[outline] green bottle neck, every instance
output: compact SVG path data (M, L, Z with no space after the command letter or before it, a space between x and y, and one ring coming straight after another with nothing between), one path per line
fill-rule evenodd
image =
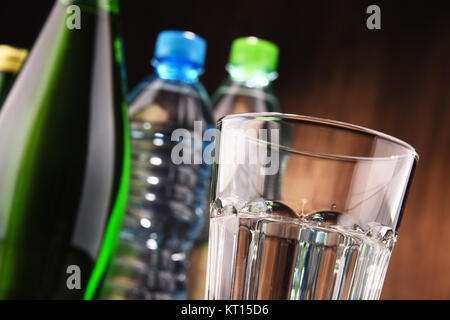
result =
M272 81L276 79L278 75L276 71L269 72L261 69L247 66L228 64L226 68L232 81L239 82L249 87L260 87L260 88L269 86Z
M62 3L67 6L74 5L80 6L82 8L101 8L109 12L114 13L118 13L119 11L119 0L58 0Z

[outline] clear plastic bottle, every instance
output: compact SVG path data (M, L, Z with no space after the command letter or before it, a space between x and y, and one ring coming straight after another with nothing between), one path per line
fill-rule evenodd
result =
M172 133L177 129L186 129L193 134L195 121L202 126L203 131L212 126L212 118L210 104L206 91L197 78L201 74L206 51L206 41L191 32L177 31L163 31L158 36L152 63L156 72L142 81L130 95L129 109L131 136L131 180L128 209L125 216L115 257L111 264L101 296L105 299L183 299L187 297L186 288L188 258L195 240L201 233L205 221L205 211L210 174L210 168L203 162L199 164L175 164L171 157L172 149L179 141L172 141ZM205 144L192 143L191 155L202 151Z
M234 113L261 112L280 112L279 104L271 86L271 82L278 77L276 70L279 50L277 46L271 42L253 37L240 38L235 39L232 44L229 61L227 68L229 76L218 89L213 98L213 110L215 121L226 115ZM196 276L196 280L191 287L190 298L195 299L199 299L203 298L205 285L204 281L205 277L203 273L206 268L206 261L208 246L207 238L205 236L202 241L198 241L193 254L197 259L193 260L193 265L191 269ZM208 226L207 224L203 234L208 235Z
M279 51L276 45L268 41L254 37L247 37L235 39L232 44L229 61L227 68L229 76L218 89L213 98L213 102L214 116L216 120L226 115L234 113L263 112L280 112L279 103L271 87L271 82L277 78L277 74L276 70Z

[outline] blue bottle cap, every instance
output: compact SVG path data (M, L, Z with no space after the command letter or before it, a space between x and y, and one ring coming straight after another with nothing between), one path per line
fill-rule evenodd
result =
M175 60L179 62L183 62L192 64L199 68L202 68L204 63L206 52L206 41L201 37L191 32L187 31L166 30L160 33L157 38L154 54L154 58L159 61L166 59L171 60Z

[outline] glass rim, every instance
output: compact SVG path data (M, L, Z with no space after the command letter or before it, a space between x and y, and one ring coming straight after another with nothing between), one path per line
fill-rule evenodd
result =
M217 125L229 119L240 118L244 118L258 120L274 121L288 119L312 123L312 124L325 125L341 129L346 129L358 133L368 134L376 138L381 138L404 149L410 153L381 157L354 156L338 154L318 152L297 148L288 147L281 144L278 145L279 148L291 152L303 155L335 159L355 161L356 160L368 160L372 161L379 160L392 160L412 156L416 162L419 160L419 155L413 146L400 139L385 133L372 129L350 123L334 120L311 116L274 112L257 112L253 113L241 113L226 115L217 120ZM264 142L271 145L273 145L273 143Z

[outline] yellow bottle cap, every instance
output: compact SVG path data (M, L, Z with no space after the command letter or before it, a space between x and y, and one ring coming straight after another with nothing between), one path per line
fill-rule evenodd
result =
M0 72L5 72L18 73L22 65L28 54L28 50L24 49L21 49L6 45L0 45Z

